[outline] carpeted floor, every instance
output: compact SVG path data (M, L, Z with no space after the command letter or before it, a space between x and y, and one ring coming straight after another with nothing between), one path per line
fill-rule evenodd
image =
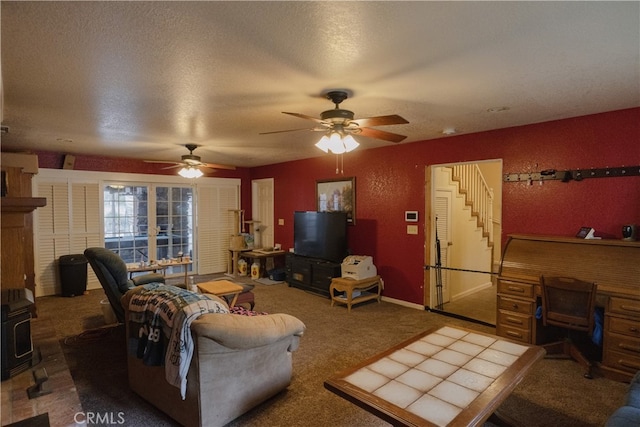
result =
M110 419L118 420L122 418L126 421L126 426L172 426L177 425L174 421L128 389L127 380L125 338L125 329L123 325L94 329L94 330L62 339L61 344L84 411L102 414L109 414ZM102 425L98 423L92 425Z
M272 280L268 278L260 278L252 281L259 283L257 284L268 285L266 286L273 285L281 284L284 282L282 281L278 281Z
M254 283L256 310L273 313L282 312L296 316L306 324L307 328L299 349L293 354L294 377L288 389L230 423L229 427L260 426L384 426L388 424L325 389L322 384L326 378L425 330L447 324L493 333L494 328L385 302L372 302L355 306L349 314L343 304L332 307L328 299L281 284L266 286ZM126 377L125 346L123 327L105 327L99 301L105 297L100 289L75 298L45 297L38 299L39 315L52 317L85 411L122 411L127 426L176 425L160 411L148 404L128 389ZM569 360L545 360L539 362L501 407L501 411L526 426L602 426L609 415L622 403L628 385L598 377L592 380L583 379L580 366Z

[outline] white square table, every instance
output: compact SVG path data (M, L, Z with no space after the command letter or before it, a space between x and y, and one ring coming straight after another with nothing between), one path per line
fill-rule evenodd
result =
M324 384L327 389L389 422L394 425L419 426L474 426L483 424L521 381L536 362L544 356L545 350L540 347L513 342L497 336L457 327L445 326L421 334L330 378Z

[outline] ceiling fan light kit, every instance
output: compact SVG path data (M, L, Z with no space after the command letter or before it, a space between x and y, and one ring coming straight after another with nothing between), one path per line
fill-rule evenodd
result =
M325 135L321 138L319 142L315 144L318 148L327 153L330 151L334 154L341 154L352 151L360 145L351 135L342 136L337 132L332 132L329 136Z
M201 177L205 174L199 169L193 166L188 166L180 169L178 172L179 175L185 178L193 179Z

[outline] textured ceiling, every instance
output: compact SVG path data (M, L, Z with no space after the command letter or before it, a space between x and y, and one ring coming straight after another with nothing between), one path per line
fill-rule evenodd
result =
M280 113L285 110L316 117L334 105L320 95L328 89L347 88L354 94L341 105L355 112L355 118L392 114L402 115L411 124L379 127L384 130L409 136L403 143L441 138L443 129L454 128L463 134L640 106L640 2L98 2L1 2L3 106L2 124L11 130L2 136L2 150L45 150L158 160L177 160L188 151L181 145L195 142L204 161L249 167L325 155L313 146L321 134L305 131L264 135L259 132L312 127L315 123ZM358 136L362 150L392 144ZM506 111L491 113L487 109L508 106Z

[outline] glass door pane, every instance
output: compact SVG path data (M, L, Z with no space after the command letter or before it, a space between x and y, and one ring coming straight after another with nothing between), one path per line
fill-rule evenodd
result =
M149 247L148 230L149 226L148 215L148 190L146 186L131 186L110 184L104 187L104 229L105 247L114 251L127 263L142 262L149 262Z
M158 260L176 258L183 256L189 256L193 261L194 255L193 250L194 246L193 225L193 189L189 187L156 187L156 228L157 232L156 241L156 256ZM167 274L184 273L183 266L167 268ZM192 265L187 266L188 271L192 271Z

